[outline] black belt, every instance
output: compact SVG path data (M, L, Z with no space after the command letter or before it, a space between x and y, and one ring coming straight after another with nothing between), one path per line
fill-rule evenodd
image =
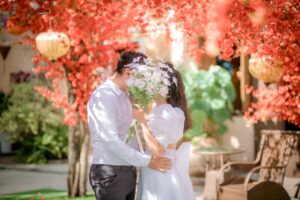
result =
M92 163L91 168L96 168L104 166L109 166L118 171L130 171L135 170L135 167L134 166L118 165L101 164L100 164L93 164Z

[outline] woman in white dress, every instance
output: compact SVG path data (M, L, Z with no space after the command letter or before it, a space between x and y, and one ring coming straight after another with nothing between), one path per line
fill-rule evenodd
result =
M172 159L173 166L171 170L163 172L156 171L146 167L141 168L141 172L138 197L139 200L192 200L194 197L192 186L188 171L189 165L189 156L190 142L183 142L182 137L184 133L191 125L191 121L188 115L186 100L182 78L179 72L174 69L172 64L167 63L170 68L167 72L170 76L171 86L169 86L168 99L158 95L155 99L156 105L154 106L148 122L146 120L145 115L142 109L136 109L134 112L134 116L141 126L147 147L146 152L155 156L158 157L163 155Z

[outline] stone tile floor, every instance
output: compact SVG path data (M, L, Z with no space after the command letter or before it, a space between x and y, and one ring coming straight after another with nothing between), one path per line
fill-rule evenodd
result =
M56 162L48 164L42 165L7 164L2 164L0 161L0 198L2 194L7 194L20 192L39 189L50 189L67 190L67 173L68 167L66 163ZM203 200L204 178L191 178L194 186L195 198L197 200ZM300 180L299 178L290 177L285 179L284 186L291 196L294 194L296 189L295 186ZM93 192L88 183L87 187L89 192Z
M67 190L67 164L57 164L35 165L29 165L17 164L19 165L11 164L0 164L0 198L2 194L7 194L21 192L30 190L41 189L45 189L47 188L52 189ZM204 178L193 178L193 182L195 185L195 194L196 200L202 200L203 186L204 182ZM93 192L88 183L88 192Z

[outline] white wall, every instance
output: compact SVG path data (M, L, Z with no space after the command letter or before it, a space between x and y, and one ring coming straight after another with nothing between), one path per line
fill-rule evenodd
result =
M246 120L242 117L244 116L233 116L233 120L231 122L230 120L226 122L226 124L229 128L227 133L224 136L224 145L227 146L232 146L235 148L239 148L245 150L245 152L241 154L233 155L235 156L230 156L231 160L244 161L252 161L254 160L256 155L254 155L255 150L254 137L254 131L253 127L247 127L246 124Z
M10 78L10 74L13 73L19 72L20 70L25 71L31 71L33 68L32 58L34 55L34 51L28 46L13 44L16 43L19 39L20 38L10 35L3 31L1 32L0 33L0 45L6 44L10 44L11 48L5 61L5 64L1 54L0 57L0 90L7 92L9 91Z

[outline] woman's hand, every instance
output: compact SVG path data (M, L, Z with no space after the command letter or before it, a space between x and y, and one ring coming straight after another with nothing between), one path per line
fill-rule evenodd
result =
M145 114L142 108L138 106L135 106L133 113L135 119L141 124L146 122L146 119Z
M146 144L149 148L154 156L158 158L159 157L165 152L165 148L161 145L150 130L147 124L145 114L143 110L140 106L136 105L134 105L134 109L133 114L135 119L138 121L141 126L142 131L146 142Z

